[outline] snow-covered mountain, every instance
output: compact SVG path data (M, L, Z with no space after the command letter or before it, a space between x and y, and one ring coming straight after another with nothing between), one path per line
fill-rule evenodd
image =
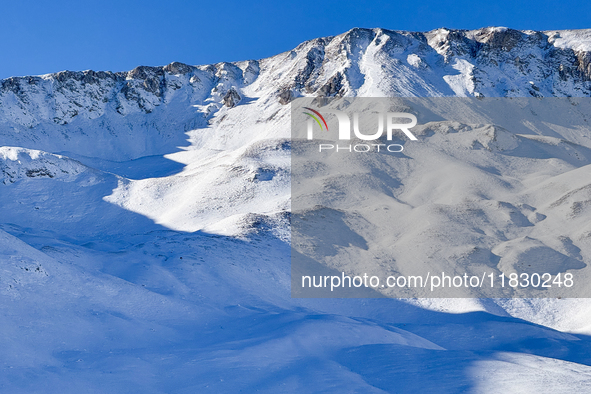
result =
M267 59L199 66L172 63L164 67L139 67L129 72L68 72L2 80L0 92L0 222L1 366L0 386L7 392L193 392L272 391L453 392L466 391L581 392L590 386L591 304L585 300L299 300L290 298L290 104L295 97L409 97L458 96L487 97L591 97L591 31L519 31L503 28L487 28L473 31L437 30L426 33L397 32L380 29L354 29L342 35L308 41L289 51ZM487 210L486 230L524 238L516 222L541 223L544 206L552 207L551 230L563 227L571 205L580 207L569 240L532 246L585 263L589 249L585 236L587 166L591 164L589 134L572 141L567 132L534 140L501 131L509 144L528 145L515 162L508 163L493 152L485 163L465 161L461 166L476 179L487 171L485 182L511 173L519 182L550 191L538 211L504 203L500 197L474 193L469 182L456 182L439 171L433 190L421 190L412 171L401 175L406 199L435 195L448 203L464 192L481 198L473 203ZM490 127L457 133L424 133L451 145L460 141L467 150L491 143ZM461 227L463 218L423 206L414 212ZM433 159L432 168L460 166L457 156L442 153L440 161ZM538 156L545 143L560 147L563 156L552 158ZM522 179L516 176L520 163L530 163ZM567 194L562 206L550 204ZM541 171L535 159L546 160Z
M585 31L524 32L503 28L487 28L474 31L460 31L441 29L426 33L397 32L378 29L354 29L340 36L317 39L303 43L293 50L267 59L193 67L178 62L162 67L140 67L128 72L63 72L35 77L20 77L3 80L0 92L1 131L3 143L56 151L69 151L114 160L122 160L167 153L180 145L186 145L184 132L216 124L233 106L256 105L258 121L266 120L277 101L285 105L291 97L306 96L411 96L540 97L589 96L591 92L591 32ZM245 136L243 131L230 147L243 145ZM215 144L210 138L201 138L201 144ZM220 129L216 137L224 137Z

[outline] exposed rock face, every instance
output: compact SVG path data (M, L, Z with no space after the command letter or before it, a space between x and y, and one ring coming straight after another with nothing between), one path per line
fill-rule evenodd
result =
M343 83L343 77L341 73L338 73L330 79L327 83L320 88L320 92L322 97L328 97L341 96L344 94Z
M195 68L179 62L173 62L168 65L163 67L164 71L168 72L168 73L176 75L181 74L188 74Z
M292 94L291 90L287 89L280 91L278 95L279 102L283 105L288 105L286 104L290 103L293 98L293 94Z
M587 81L591 81L591 52L580 51L575 53L577 58L575 64L581 73L583 78Z
M229 108L232 108L237 105L241 98L237 91L233 88L230 88L224 96L222 101L225 106Z

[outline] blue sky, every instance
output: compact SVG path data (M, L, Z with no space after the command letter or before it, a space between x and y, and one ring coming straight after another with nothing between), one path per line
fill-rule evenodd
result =
M271 1L248 2L228 0L214 1L147 0L139 1L112 0L92 1L73 1L55 0L51 2L0 0L0 54L0 77L41 74L63 70L83 70L87 69L119 71L131 69L138 65L162 65L177 61L193 64L204 64L266 57L291 49L304 40L343 33L354 27L380 27L396 30L426 31L441 27L470 29L492 25L535 30L591 28L591 0L557 1L494 1L386 1L378 0L367 2L335 1L306 1L293 2Z

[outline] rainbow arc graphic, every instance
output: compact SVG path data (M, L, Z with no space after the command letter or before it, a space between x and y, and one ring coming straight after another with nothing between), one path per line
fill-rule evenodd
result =
M313 113L305 112L304 113L312 118L317 122L320 127L321 130L324 130L322 124L323 123L326 129L326 131L328 131L328 127L326 122L323 116L317 111L313 109L308 107L304 107L304 109L311 111ZM320 120L323 120L321 124Z

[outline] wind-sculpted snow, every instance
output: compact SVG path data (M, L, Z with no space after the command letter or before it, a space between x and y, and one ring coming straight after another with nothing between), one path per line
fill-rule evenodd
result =
M128 72L72 72L3 79L0 90L0 334L0 392L257 392L493 392L503 390L582 392L590 385L591 305L587 300L440 299L302 300L290 298L290 104L295 97L389 96L555 97L591 95L591 37L588 31L540 32L488 28L472 31L441 29L423 34L375 29L354 29L342 35L307 41L292 50L267 59L199 66L172 63L163 67L140 67ZM356 195L378 205L381 197L398 198L409 236L398 239L401 248L416 235L415 258L430 258L430 250L438 248L449 258L512 266L523 257L544 263L550 255L572 268L589 259L588 167L591 163L590 138L579 130L549 126L535 135L490 123L431 122L416 129L426 143L408 151L409 158L386 170L366 161L359 170L375 177L360 176L356 185L340 185L335 177L322 180L343 189L360 188ZM464 235L465 244L450 245L445 235L452 230ZM396 179L401 188L387 191L375 178ZM479 223L468 223L467 212L479 211ZM381 214L369 209L359 214L371 221ZM410 157L425 161L426 167L416 167ZM322 202L322 183L314 195ZM311 176L319 176L321 169L309 168ZM363 242L358 234L349 234L354 242ZM436 155L427 146L440 146Z

